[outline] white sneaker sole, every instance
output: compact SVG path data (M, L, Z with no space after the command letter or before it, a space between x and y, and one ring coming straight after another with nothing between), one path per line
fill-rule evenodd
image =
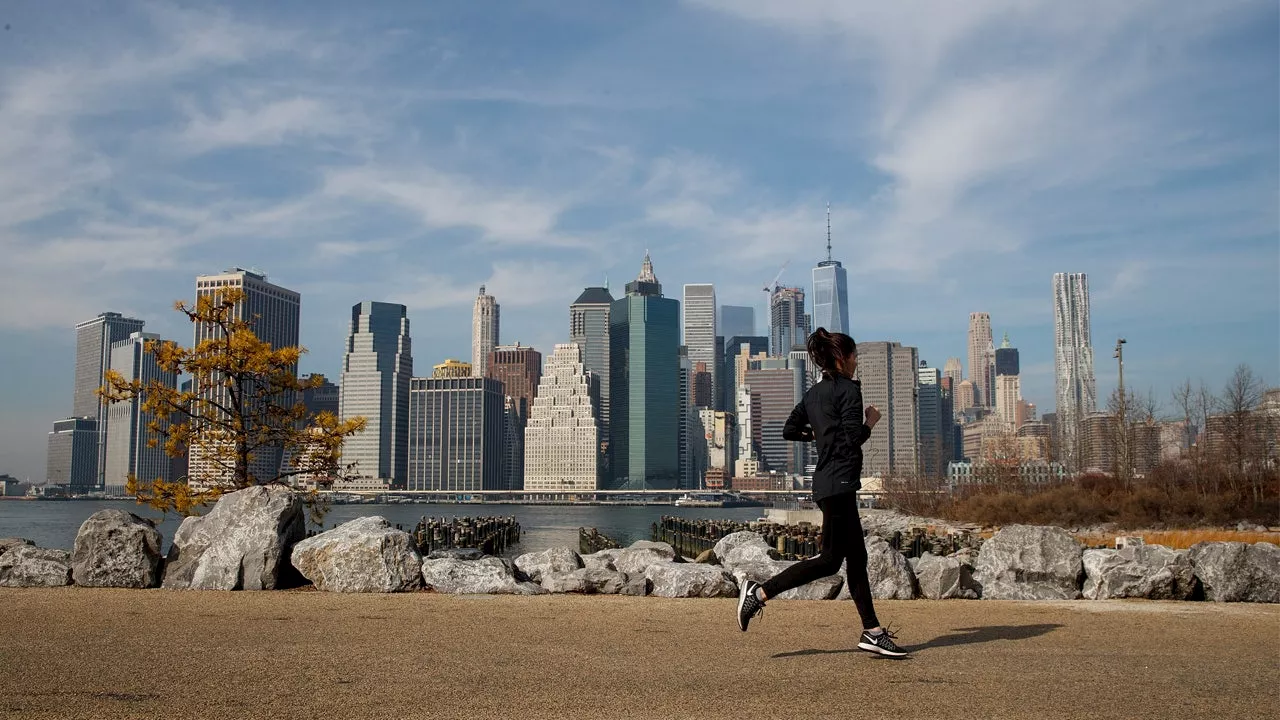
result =
M871 643L864 642L860 642L857 647L862 650L873 653L891 657L905 657L908 653L904 651L899 652L895 652L887 650Z

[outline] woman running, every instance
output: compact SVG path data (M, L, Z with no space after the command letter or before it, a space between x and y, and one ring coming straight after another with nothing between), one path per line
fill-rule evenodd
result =
M864 626L857 646L862 650L898 658L908 654L893 643L894 635L881 627L875 613L867 573L867 556L857 503L862 463L862 447L881 415L875 406L867 406L864 414L860 382L852 379L857 366L856 344L850 336L818 328L806 341L810 358L822 371L822 380L808 391L787 420L783 434L788 441L816 442L819 455L813 479L813 498L822 510L821 554L797 563L762 584L747 580L742 584L738 606L738 624L745 632L751 619L763 610L766 601L786 591L839 572L842 561L847 561L847 584Z

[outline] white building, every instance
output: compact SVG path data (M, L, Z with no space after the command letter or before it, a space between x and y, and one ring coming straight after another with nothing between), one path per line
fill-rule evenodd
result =
M486 377L489 355L499 343L500 331L500 308L494 296L486 294L485 286L481 286L473 307L472 348L472 374L476 377Z
M543 373L525 431L525 492L545 491L552 492L580 491L589 492L598 489L600 479L599 424L594 410L597 400L592 397L592 379L584 368L579 347L574 343L556 344L554 351L544 364Z
M1087 277L1084 273L1056 273L1053 277L1054 305L1056 399L1056 414L1059 437L1060 455L1072 470L1080 468L1079 445L1078 439L1083 419L1096 411L1096 390L1093 352L1091 340L1090 304Z
M698 363L704 363L712 376L712 398L719 397L721 379L717 370L719 364L716 350L718 330L716 294L713 284L686 284L683 288L682 316L684 343L688 350L688 356L691 366L696 368Z
M857 375L861 382L864 406L875 405L882 415L863 448L864 459L863 477L912 476L918 471L919 428L918 373L918 349L895 342L859 342Z
M364 417L367 425L363 431L345 439L341 462L345 465L355 464L353 476L382 480L387 487L404 488L407 481L409 393L413 371L409 322L405 305L376 302L362 302L352 307L352 317L346 344L340 388L340 416L344 421L356 417Z
M131 475L146 483L159 478L172 482L178 480L171 474L171 460L164 449L162 436L148 429L155 416L142 410L143 398L136 397L130 400L112 403L107 410L108 422L106 445L104 480L106 486L123 486ZM118 372L128 381L140 381L145 388L155 381L169 388L176 388L177 374L162 371L151 353L146 352L145 345L147 341L160 342L160 336L151 333L135 332L125 339L111 345L110 368ZM155 447L149 446L154 439Z
M994 406L990 381L991 371L988 365L989 360L988 351L990 347L993 351L993 340L990 315L984 312L970 313L968 337L968 352L969 372L968 379L972 381L975 387L975 403L981 407L990 408Z
M144 324L142 320L123 317L120 313L109 312L100 314L96 318L76 324L76 360L73 391L73 417L83 418L88 417L96 420L97 441L95 445L96 464L92 469L96 486L101 488L104 483L106 466L107 434L109 426L109 405L98 396L97 392L105 383L105 372L111 368L111 356L114 345L129 338L132 334L143 330Z

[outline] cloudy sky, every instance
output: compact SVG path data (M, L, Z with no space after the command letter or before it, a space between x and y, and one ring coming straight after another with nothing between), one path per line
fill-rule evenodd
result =
M1089 273L1100 395L1114 386L1113 342L1127 336L1126 381L1164 396L1184 376L1220 386L1237 362L1249 362L1270 384L1280 383L1280 109L1276 2L969 0L965 3L861 0L690 0L686 2L275 2L232 5L15 1L0 6L0 472L43 479L48 425L70 412L74 323L110 309L145 319L149 330L189 342L191 331L170 305L193 294L194 276L235 265L256 267L303 295L304 370L337 375L350 305L365 299L409 305L417 368L469 354L470 304L482 283L502 304L503 338L547 349L567 336L567 307L584 285L631 280L647 248L669 296L687 282L714 282L722 303L764 306L763 286L787 262L783 283L805 286L824 249L825 205L832 204L835 255L849 266L854 338L915 344L932 365L964 354L968 312L985 310L1022 352L1026 398L1052 409L1052 272Z

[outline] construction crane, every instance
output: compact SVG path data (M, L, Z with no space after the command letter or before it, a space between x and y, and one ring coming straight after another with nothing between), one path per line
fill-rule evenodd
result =
M777 283L783 273L789 264L789 259L782 266L773 280L762 289L766 292L771 292L778 287Z

